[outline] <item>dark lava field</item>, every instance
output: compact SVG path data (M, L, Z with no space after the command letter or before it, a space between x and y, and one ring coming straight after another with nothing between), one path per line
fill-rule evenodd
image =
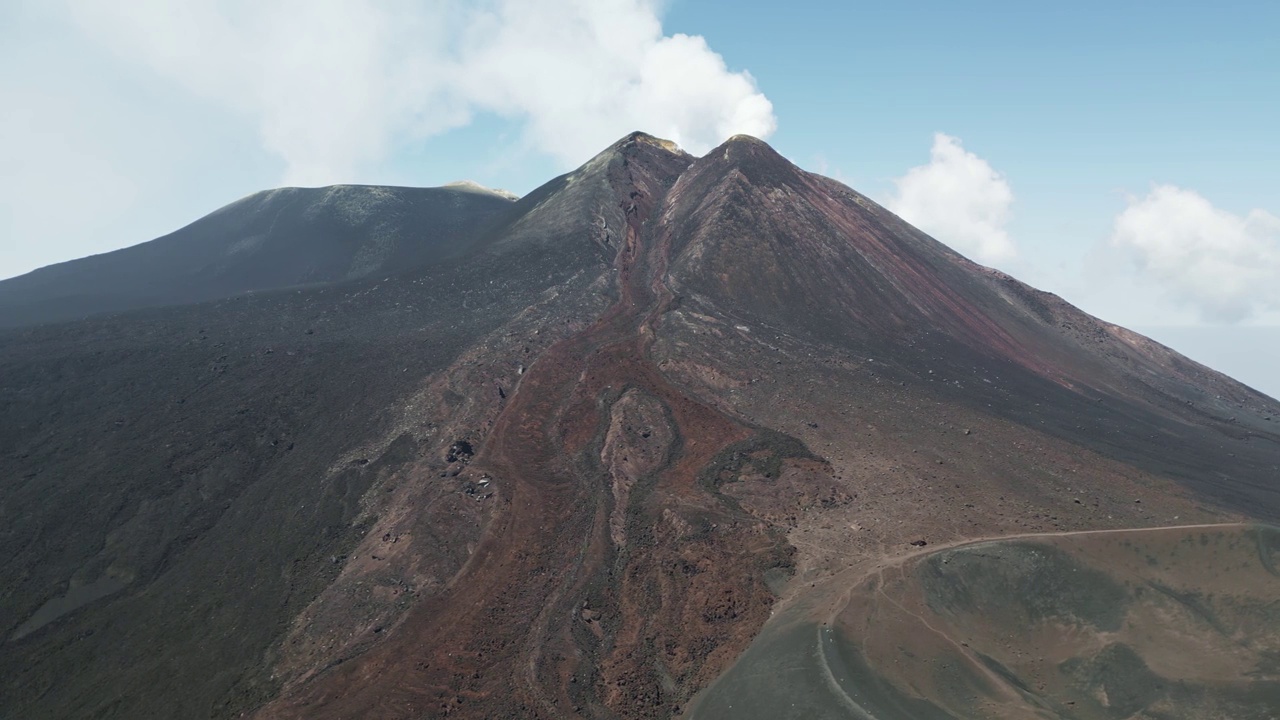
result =
M757 139L738 135L701 158L637 132L519 200L468 185L426 189L351 186L259 192L150 243L41 269L0 286L0 718L1048 718L1053 719L1274 718L1280 707L1280 402L1004 274L969 261L844 185L796 167Z

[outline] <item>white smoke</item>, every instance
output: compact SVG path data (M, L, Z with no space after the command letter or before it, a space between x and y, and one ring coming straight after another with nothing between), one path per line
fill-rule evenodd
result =
M959 139L942 133L936 133L929 164L912 168L902 177L895 180L897 192L888 199L887 206L894 213L949 246L984 263L1007 261L1016 255L1016 246L1005 230L1014 196L1007 181L982 158L964 149Z
M481 112L522 120L527 142L571 167L629 131L639 129L670 138L698 154L737 132L767 137L776 127L772 106L746 72L732 72L702 37L663 34L658 0L492 0L464 5L450 0L191 0L179 4L161 0L69 0L72 16L84 35L173 82L177 87L237 112L257 125L263 146L287 163L287 183L320 184L348 180L357 168L382 160L398 145L465 125Z
M1116 218L1111 242L1131 254L1142 272L1160 284L1176 300L1197 310L1206 321L1238 322L1260 311L1280 310L1280 218L1257 208L1243 217L1218 209L1198 193L1169 185L1159 185L1143 198L1130 198L1127 208Z

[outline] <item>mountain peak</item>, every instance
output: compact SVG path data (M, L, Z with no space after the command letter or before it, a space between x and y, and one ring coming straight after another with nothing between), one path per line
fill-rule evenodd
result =
M744 170L749 167L771 167L775 169L784 168L798 170L793 164L766 142L754 136L743 134L736 134L727 139L720 145L706 154L702 160L714 162L727 162Z
M464 179L448 183L442 187L447 189L458 190L481 193L498 196L512 201L519 200L520 196L504 189L492 188L483 185L468 179Z
M682 155L687 153L677 144L673 141L655 136L641 131L633 131L612 145L610 149L621 149L636 144L644 144L660 148L669 152Z
M637 155L637 150L648 149L651 157L655 155L669 158L678 158L683 164L688 162L693 158L673 141L664 139L639 131L633 131L611 144L568 175L570 182L578 182L583 178L604 171L615 161L620 161L623 157Z

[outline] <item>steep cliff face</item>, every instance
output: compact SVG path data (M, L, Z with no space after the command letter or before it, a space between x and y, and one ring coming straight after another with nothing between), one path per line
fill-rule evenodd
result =
M460 233L397 274L7 332L3 343L5 475L0 507L30 509L0 537L15 559L4 565L4 705L25 715L186 716L331 717L673 717L689 711L691 699L775 633L777 621L813 622L864 580L871 564L932 544L1006 535L1280 518L1280 405L1146 340L959 256L841 184L800 170L757 139L736 137L700 159L638 132L516 202L483 200L485 221L443 208L432 222Z

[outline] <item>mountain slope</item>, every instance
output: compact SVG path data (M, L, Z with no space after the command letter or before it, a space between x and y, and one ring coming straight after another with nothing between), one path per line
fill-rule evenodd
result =
M400 482L392 476L437 442L453 443L448 417L468 429L515 379L518 364L580 314L584 322L604 306L597 277L605 270L594 251L546 250L560 238L531 231L525 244L441 259L415 272L306 289L256 293L222 300L6 331L0 342L0 455L3 573L0 609L8 651L0 655L3 716L233 717L271 696L279 686L274 667L293 618L342 574L343 564ZM437 574L462 563L483 507L435 484L404 484L399 488L446 517L442 531L453 546L420 548ZM423 576L415 581L429 588L438 581ZM488 355L497 347L505 348L502 361Z
M510 209L511 198L468 185L429 189L346 185L323 188L286 188L257 193L229 205L169 235L141 245L43 268L0 283L0 326L14 326L78 318L92 314L213 300L249 292L333 282L413 269L435 261L464 253L477 235Z
M1246 463L1222 442L1275 431L1273 400L1132 332L1095 319L1050 294L1037 291L1004 274L974 264L844 186L796 168L759 140L736 137L691 167L675 190L681 197L673 216L687 219L673 233L685 243L673 258L670 283L705 315L765 324L801 342L872 355L900 374L931 381L946 379L948 394L1148 469L1179 476L1187 482L1209 481L1204 490L1244 512L1276 507L1280 500L1274 485L1275 447L1255 443ZM1240 468L1244 476L1219 477L1221 467Z
M891 651L863 640L863 590L928 547L1011 536L1280 519L1280 404L1185 358L957 255L843 185L798 169L755 138L736 137L700 159L637 132L459 236L464 250L422 257L416 270L4 332L0 344L3 544L0 708L24 717L99 716L282 717L726 717L749 686L762 707L785 707L823 671L786 659L812 656L825 624L906 707L953 707L931 687L902 688ZM787 668L804 675L787 688L757 681ZM982 658L963 653L944 662L978 668ZM906 581L894 597L915 602Z

